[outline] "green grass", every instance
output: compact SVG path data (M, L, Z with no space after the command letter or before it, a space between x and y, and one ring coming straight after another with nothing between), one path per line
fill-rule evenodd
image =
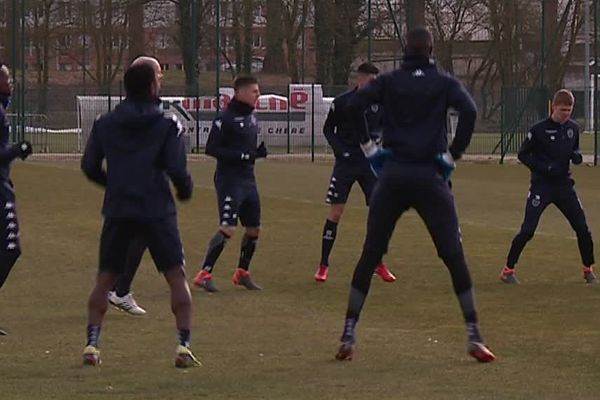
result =
M17 191L24 253L0 294L0 326L10 329L10 336L0 338L0 397L8 399L360 399L597 399L599 391L600 347L600 288L583 285L576 242L568 224L553 207L545 213L537 236L525 250L519 268L520 286L505 286L497 278L511 240L521 221L528 184L527 169L517 165L460 164L455 177L455 190L465 246L476 288L483 332L499 358L495 364L481 365L466 357L464 329L447 273L438 259L424 226L413 211L406 214L399 222L386 260L399 279L394 285L375 280L358 329L358 351L354 361L341 363L333 361L344 317L350 278L364 238L366 211L358 189L353 192L338 233L329 281L321 286L311 280L319 258L322 226L327 210L323 200L332 165L266 161L256 167L263 208L263 233L253 264L254 278L266 288L261 292L250 292L233 287L230 280L239 252L239 235L228 244L215 270L215 278L222 291L212 295L194 290L193 348L205 367L182 372L172 367L175 344L174 324L169 308L167 287L146 256L134 286L137 299L150 313L138 319L109 309L101 340L104 364L98 369L80 367L85 332L86 302L96 271L102 192L85 181L76 163L17 163L12 173ZM215 195L212 189L213 162L194 162L191 166L197 187L193 201L180 207L179 221L185 245L189 275L195 274L217 222ZM600 170L582 166L574 173L593 233L597 238L600 215Z

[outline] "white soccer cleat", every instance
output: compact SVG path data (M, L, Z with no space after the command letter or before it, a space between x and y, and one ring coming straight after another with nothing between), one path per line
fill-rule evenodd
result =
M134 296L130 293L122 297L117 296L116 291L110 291L108 298L110 304L121 310L133 315L146 315L146 310L139 306L133 297Z

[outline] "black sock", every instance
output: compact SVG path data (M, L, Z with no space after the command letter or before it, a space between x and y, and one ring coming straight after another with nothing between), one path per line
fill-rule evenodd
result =
M469 341L476 342L483 342L478 327L478 317L476 309L474 294L469 270L463 253L461 252L452 257L442 258L450 272L452 280L454 291L457 297L465 322Z
M321 265L325 266L329 266L329 256L333 247L335 241L337 230L337 225L339 224L328 219L327 219L323 228L322 245Z
M216 262L218 258L222 252L229 237L225 235L222 231L219 231L210 239L207 251L203 265L203 269L210 273L213 269Z
M256 248L258 238L249 236L245 234L242 240L241 247L239 263L238 267L248 271L250 263Z
M357 322L357 318L346 318L344 326L344 330L341 339L342 342L354 342L355 340L355 327Z
M91 325L91 324L87 326L87 346L91 346L98 347L99 338L101 329L101 326L97 325Z
M186 347L189 347L190 343L190 339L191 333L189 329L178 329L178 341L179 345Z

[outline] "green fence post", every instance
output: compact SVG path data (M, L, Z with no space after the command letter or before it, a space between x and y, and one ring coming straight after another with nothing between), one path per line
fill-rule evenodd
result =
M312 97L311 101L312 105L312 109L311 114L312 112L312 119L311 117L312 122L311 139L311 162L314 162L315 158L315 94L314 87L315 85L314 82L311 86L311 91Z
M290 154L291 150L291 97L291 93L290 86L288 83L287 90L287 154Z
M593 115L594 133L594 156L593 165L598 166L599 146L598 139L599 131L598 126L599 120L598 116L600 115L598 108L599 107L598 96L599 91L598 88L599 81L598 76L599 68L598 70L599 53L600 51L598 37L599 23L598 0L594 0L593 10L594 12L594 93L593 97L594 111Z
M216 17L215 30L215 46L216 50L215 55L216 77L216 90L215 94L216 98L216 107L218 113L220 110L220 84L221 86L220 77L221 39L220 25L221 15L220 0L215 0L215 13Z

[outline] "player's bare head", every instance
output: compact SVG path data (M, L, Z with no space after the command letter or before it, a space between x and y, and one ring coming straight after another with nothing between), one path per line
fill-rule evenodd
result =
M161 83L163 76L161 65L159 61L156 58L148 56L139 56L133 60L130 66L134 66L144 64L151 66L154 69L157 83L156 91L155 95L158 96L159 90L160 92Z
M355 77L356 85L361 88L368 84L371 80L375 79L380 70L376 66L372 64L367 62L362 64L358 66Z
M571 91L570 91L566 89L560 89L554 94L552 103L556 106L563 105L569 106L573 106L575 102L575 100L574 96Z
M235 97L237 100L254 107L260 95L260 91L258 81L254 76L247 75L243 75L236 78L233 83L235 93Z
M554 94L552 102L552 113L551 118L556 122L563 124L570 118L573 111L574 106L575 102L575 98L571 91L564 89L560 89Z
M151 101L156 98L156 73L154 68L150 65L146 63L138 63L138 64L130 66L125 73L124 78L124 85L127 98L136 101Z
M407 33L406 38L406 44L405 51L406 55L413 56L429 57L433 50L433 37L431 33L426 28L422 27L417 27Z
M7 96L11 94L12 90L12 80L9 68L7 66L0 62L0 95L4 95Z

